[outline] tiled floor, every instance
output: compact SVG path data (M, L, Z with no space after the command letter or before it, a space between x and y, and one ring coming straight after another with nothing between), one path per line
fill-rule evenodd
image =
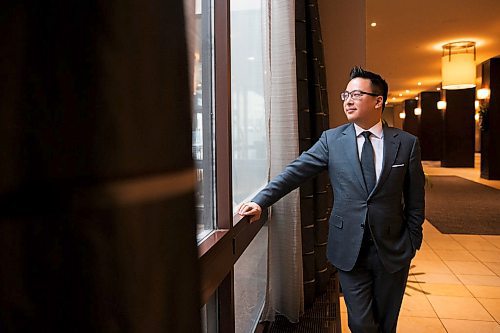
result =
M500 236L462 235L442 234L426 220L424 226L424 241L422 247L412 262L412 266L398 324L398 333L436 333L440 332L457 333L486 333L493 332L500 333ZM479 168L440 168L437 162L424 162L424 171L430 175L455 175L500 189L500 181L489 181L479 178ZM350 332L347 326L347 315L344 301L341 299L342 332Z

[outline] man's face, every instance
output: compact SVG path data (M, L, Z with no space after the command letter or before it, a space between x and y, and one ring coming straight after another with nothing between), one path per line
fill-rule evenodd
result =
M344 111L349 122L355 123L363 128L368 129L377 123L381 117L383 98L382 96L374 96L363 94L356 99L350 96L343 103ZM359 78L353 78L348 84L346 88L347 92L359 91L371 93L374 93L369 79Z

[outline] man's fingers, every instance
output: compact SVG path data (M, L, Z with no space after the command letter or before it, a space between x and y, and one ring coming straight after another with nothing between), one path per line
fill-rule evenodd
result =
M259 220L262 212L261 207L257 204L253 202L242 203L238 208L238 214L244 216L252 216L249 222L253 222Z

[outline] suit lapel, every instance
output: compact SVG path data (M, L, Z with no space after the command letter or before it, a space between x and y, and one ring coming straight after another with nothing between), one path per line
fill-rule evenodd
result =
M384 151L382 169L381 174L377 183L374 189L371 194L372 195L383 185L388 176L396 158L399 149L400 143L397 132L392 131L392 129L388 127L384 126L383 128L384 136Z
M341 146L343 147L345 155L349 163L352 168L352 171L355 175L363 189L367 192L367 188L364 180L358 155L358 151L354 126L352 124L345 129L341 138Z

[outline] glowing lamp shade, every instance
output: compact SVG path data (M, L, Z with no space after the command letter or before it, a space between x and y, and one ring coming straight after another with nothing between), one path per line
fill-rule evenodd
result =
M422 113L422 109L420 108L416 108L414 109L414 113L416 116L420 116Z
M442 88L450 90L463 89L475 87L475 76L476 72L475 59L475 55L476 51L475 46L475 42L461 41L446 44L442 46L443 50L442 59Z
M400 114L399 112L399 118L401 119L405 119L406 117L406 116L405 112L401 112Z
M482 89L477 90L476 95L477 95L477 99L481 100L486 99L490 96L490 89L486 88L482 88Z
M437 107L439 110L443 110L446 109L447 104L446 101L438 101L437 103Z

